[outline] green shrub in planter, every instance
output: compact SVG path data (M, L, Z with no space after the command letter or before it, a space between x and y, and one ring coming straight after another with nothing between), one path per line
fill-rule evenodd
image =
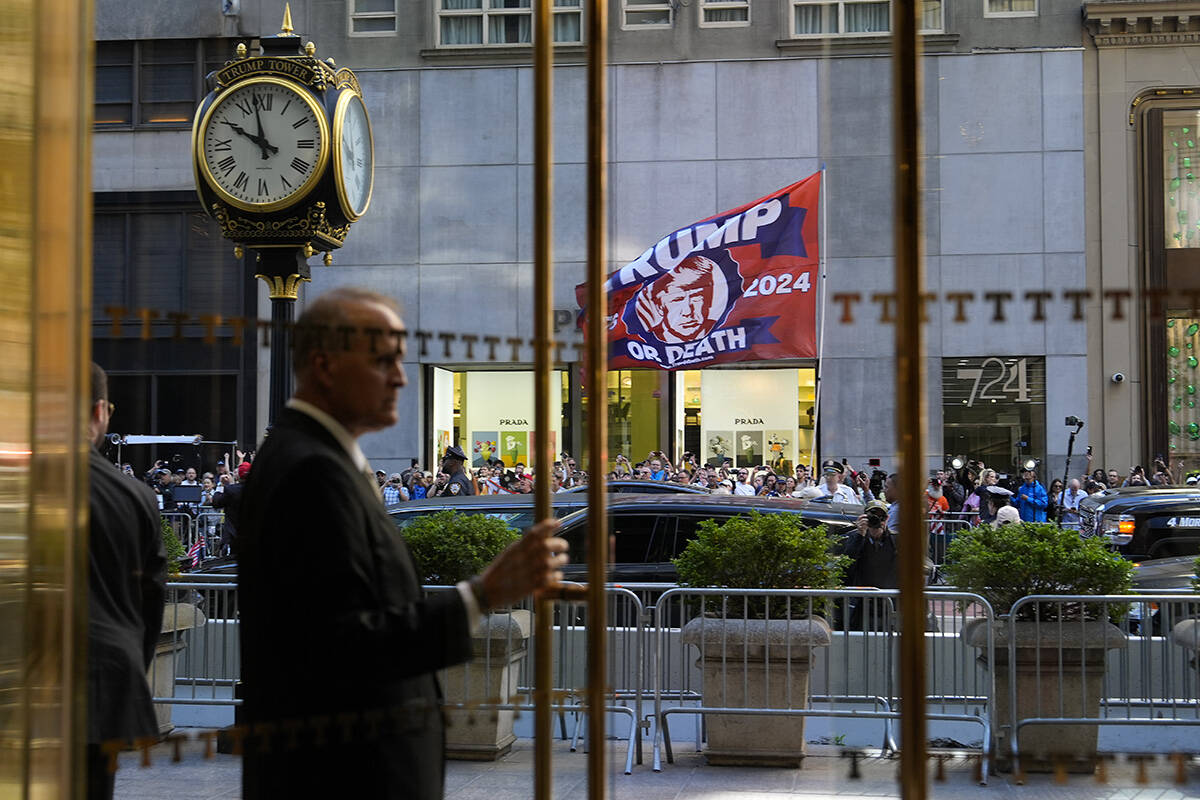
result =
M418 576L425 584L440 585L451 585L482 572L486 566L510 544L518 539L521 534L502 520L482 514L461 514L448 510L418 518L406 526L402 531L412 555Z
M171 575L179 575L181 562L187 557L187 552L180 541L169 519L160 516L160 528L167 559L168 570Z
M1081 539L1078 532L1046 523L1019 523L995 527L983 525L957 535L949 545L942 571L950 585L982 596L990 602L997 616L1008 614L1016 601L1027 595L1048 594L1127 594L1132 585L1132 564L1108 549L1100 537ZM1043 604L1039 610L1033 605L1021 607L1018 619L1054 619L1058 605ZM1094 618L1101 613L1101 604L1086 604L1082 607L1067 608L1066 616L1082 616ZM1110 616L1121 616L1126 609L1110 605Z
M831 589L840 587L848 558L834 555L838 539L824 525L805 527L799 514L785 513L762 514L753 510L748 516L731 518L721 525L712 520L700 522L697 536L674 561L681 585L702 588L781 589L799 588ZM707 610L735 617L761 618L768 615L774 618L808 616L808 601L788 603L787 598L773 598L766 605L761 598L747 602L735 598L726 602L714 597L706 603ZM821 615L827 610L823 601L814 601L813 612Z

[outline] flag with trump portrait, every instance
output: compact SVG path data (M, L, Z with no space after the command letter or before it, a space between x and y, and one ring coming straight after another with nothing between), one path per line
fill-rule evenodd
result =
M821 173L816 174L750 203L673 231L606 279L608 306L606 318L610 368L694 369L731 362L817 356L816 295L818 276L818 208ZM586 315L586 283L576 287L577 300Z

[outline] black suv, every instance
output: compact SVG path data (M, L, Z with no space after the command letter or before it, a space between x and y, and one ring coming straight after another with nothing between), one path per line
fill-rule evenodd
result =
M520 530L534 524L534 495L530 494L488 495L429 498L406 502L389 507L388 511L395 523L402 528L419 517L445 510L466 514L484 514L504 520L512 527ZM588 493L570 493L563 492L552 495L552 510L558 518L588 506Z
M664 495L615 496L610 503L611 564L607 580L614 583L675 583L678 577L672 559L677 557L696 534L700 522L711 519L721 523L733 517L747 515L752 509L764 513L800 513L805 525L814 526L825 523L839 539L851 532L860 509L835 510L795 499L718 495ZM559 535L568 541L571 562L564 571L564 579L571 581L587 581L586 537L588 526L588 510L584 508L565 517Z
M1200 490L1192 487L1132 487L1111 490L1083 499L1080 503L1080 532L1082 536L1105 536L1119 554L1133 560L1155 559L1176 556L1193 556L1200 553Z

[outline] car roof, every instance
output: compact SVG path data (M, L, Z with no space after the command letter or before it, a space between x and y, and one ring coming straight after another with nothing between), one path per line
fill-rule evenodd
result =
M389 507L389 513L428 513L435 510L471 509L475 507L520 508L534 505L534 494L500 494L426 498L404 502ZM579 501L586 504L586 495ZM572 503L576 500L572 498Z
M646 488L648 494L669 494L673 493L686 494L709 494L709 489L685 484L679 484L666 481L650 481L630 479L608 480L604 483L610 492L620 489L635 489ZM589 487L584 485L564 490L562 494L573 494L586 493Z

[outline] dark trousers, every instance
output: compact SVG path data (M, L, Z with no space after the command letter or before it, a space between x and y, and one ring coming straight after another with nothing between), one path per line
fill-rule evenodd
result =
M112 800L114 792L114 782L115 774L109 771L109 757L101 751L100 745L88 743L87 748L86 762L87 770L87 800Z

